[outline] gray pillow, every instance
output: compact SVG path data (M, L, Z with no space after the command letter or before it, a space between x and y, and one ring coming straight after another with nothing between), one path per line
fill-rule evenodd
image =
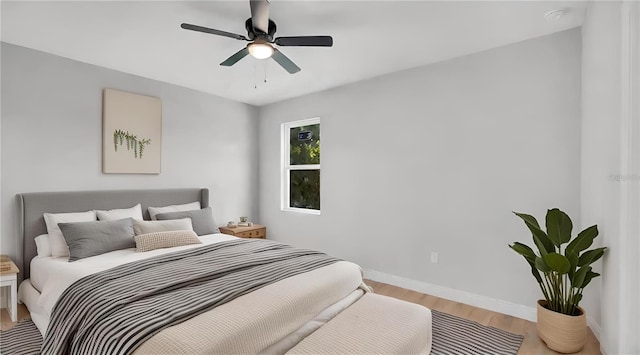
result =
M57 223L69 247L69 262L92 256L103 254L111 251L136 247L134 238L133 219L130 218L113 221L105 221L66 223Z
M186 218L191 218L193 229L198 236L209 234L218 233L219 231L213 217L211 206L200 210L184 211L163 213L155 215L157 220L168 220Z

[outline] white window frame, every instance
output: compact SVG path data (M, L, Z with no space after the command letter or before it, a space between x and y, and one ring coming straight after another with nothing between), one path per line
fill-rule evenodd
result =
M316 215L321 215L321 210L306 209L290 207L290 170L317 170L321 171L320 164L294 165L290 165L290 129L296 127L320 124L320 117L306 119L290 122L281 123L281 209L283 211L295 212ZM321 125L320 127L320 133L322 130ZM320 190L322 196L322 187Z

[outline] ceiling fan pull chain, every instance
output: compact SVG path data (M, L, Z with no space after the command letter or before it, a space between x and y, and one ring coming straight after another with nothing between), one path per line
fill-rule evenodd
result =
M257 78L258 74L257 69L258 63L256 63L254 67L254 89L257 89L257 84L258 80Z
M267 66L267 62L266 60L262 62L264 62L264 83L267 83L267 70L268 64Z

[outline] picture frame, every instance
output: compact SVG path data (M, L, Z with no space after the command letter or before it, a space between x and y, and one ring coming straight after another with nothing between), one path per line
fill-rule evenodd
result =
M162 104L160 98L142 95L106 88L103 92L103 127L102 172L106 174L161 174L162 119Z

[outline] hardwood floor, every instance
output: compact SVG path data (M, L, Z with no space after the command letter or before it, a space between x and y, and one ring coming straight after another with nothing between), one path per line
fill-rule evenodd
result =
M9 313L4 307L0 311L0 330L4 331L9 329L14 326L14 322L12 322L10 318ZM30 314L24 304L18 304L18 312L17 317L19 321L26 318L30 318Z
M394 286L369 280L365 280L367 284L373 288L376 293L404 300L425 306L432 309L447 313L486 325L502 329L509 332L524 335L524 340L518 352L519 355L538 354L542 355L559 354L548 349L538 337L536 331L535 323L518 318L456 302ZM599 343L589 328L587 343L583 350L575 354L601 354ZM6 308L0 311L1 330L10 329L14 324L10 319ZM24 305L18 305L18 320L30 317L29 313Z
M518 352L519 355L532 354L541 355L560 354L547 348L537 335L535 323L522 319L484 309L440 298L387 284L377 282L369 280L365 280L366 284L372 287L375 293L381 294L419 304L431 309L443 312L480 323L481 324L501 329L513 333L523 335L524 339L522 344ZM583 350L575 354L601 354L599 342L589 328L588 333L587 342Z

